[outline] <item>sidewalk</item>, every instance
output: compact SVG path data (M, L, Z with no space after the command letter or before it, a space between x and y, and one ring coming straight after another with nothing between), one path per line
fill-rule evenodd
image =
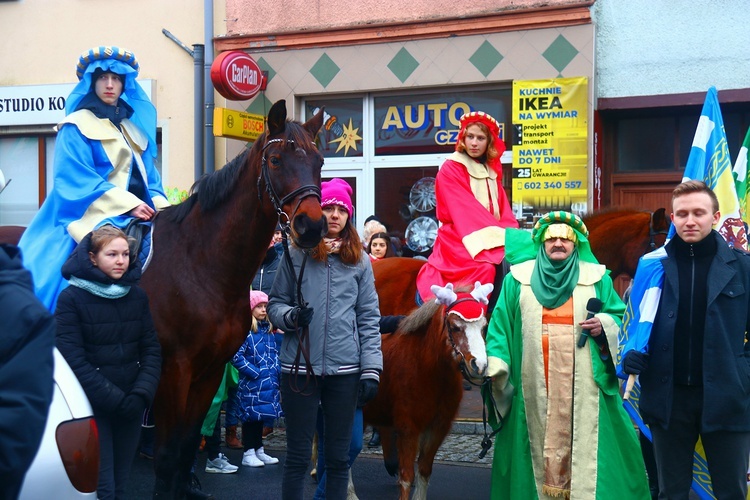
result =
M436 461L451 462L490 468L492 463L494 445L483 459L478 458L481 448L481 443L483 436L482 413L482 404L480 392L478 387L472 387L471 391L464 391L464 395L451 432L445 439L436 456ZM284 427L277 427L272 434L264 438L264 446L270 450L286 450L286 433ZM365 432L364 439L363 455L377 456L382 454L381 448L367 448L371 435L371 430L368 426ZM488 426L488 432L492 430Z

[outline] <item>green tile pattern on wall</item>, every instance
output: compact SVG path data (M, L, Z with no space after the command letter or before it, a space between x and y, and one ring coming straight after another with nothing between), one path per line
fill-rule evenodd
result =
M266 60L262 56L256 61L259 68L263 71L268 71L268 83L272 80L276 74L276 72Z
M394 75L403 83L409 78L419 65L419 63L409 52L406 48L402 47L396 55L390 61L387 66Z
M257 95L246 109L247 113L255 114L259 115L266 116L268 112L273 104L273 102L267 98L265 92L261 92L261 93Z
M458 86L518 80L531 80L570 76L593 76L593 51L594 27L590 24L555 28L407 41L400 43L371 43L358 45L278 51L272 50L251 53L261 68L269 71L270 83L266 94L272 103L281 98L287 99L288 105L298 96L316 96L329 94L381 92L408 87ZM256 98L248 112L265 113L271 107Z
M503 59L503 55L488 41L486 39L468 60L481 72L483 76L487 77Z
M340 70L339 66L324 52L311 69L310 72L313 76L325 89L328 85L339 72Z
M563 35L559 35L542 54L543 56L558 72L562 72L565 67L572 61L579 52Z

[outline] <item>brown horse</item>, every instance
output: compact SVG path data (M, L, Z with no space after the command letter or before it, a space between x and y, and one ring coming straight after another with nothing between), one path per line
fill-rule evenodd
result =
M328 230L320 205L320 178L323 159L313 141L322 124L322 111L303 125L287 121L284 100L274 103L269 112L267 132L261 135L250 150L244 152L222 169L200 179L187 201L160 212L154 223L153 256L142 279L142 286L146 289L162 347L163 363L161 380L154 404L159 447L155 463L156 477L155 498L181 498L189 481L189 474L198 446L201 423L219 386L225 366L241 345L250 327L251 316L247 297L251 281L267 249L277 222L289 223L296 244L304 248L314 247Z
M153 231L153 255L140 283L149 295L151 310L162 348L163 363L161 379L154 404L159 447L155 463L156 479L154 498L183 498L199 441L201 423L219 386L225 365L237 351L250 328L249 287L271 240L277 221L288 227L296 244L303 248L313 248L327 232L327 224L320 208L320 179L323 160L313 141L322 125L322 110L304 124L287 121L285 101L280 100L271 107L268 117L268 130L257 139L254 145L220 170L203 177L192 187L193 194L181 204L162 210L155 219ZM0 242L16 244L25 227L3 226L0 230Z
M480 383L488 365L483 334L487 319L483 316L474 321L466 321L457 315L446 313L446 307L433 301L428 301L402 321L397 332L382 336L383 370L377 396L363 408L364 421L379 428L386 469L392 475L398 472L401 500L408 499L411 486L415 479L414 463L416 458L418 465L418 473L414 495L415 499L425 499L436 452L449 432L463 396L462 374L476 384ZM381 297L384 291L377 284L389 285L378 280L378 263L375 264L376 286Z
M613 279L623 273L634 278L638 261L641 256L663 245L665 241L669 224L665 209L661 208L654 212L646 212L633 209L617 209L613 208L595 212L582 216L589 231L589 239L592 250L597 259L609 269Z

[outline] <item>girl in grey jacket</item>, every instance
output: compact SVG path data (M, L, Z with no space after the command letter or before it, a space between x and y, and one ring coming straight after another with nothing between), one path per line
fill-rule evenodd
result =
M327 484L326 497L330 499L345 499L348 479L348 453L356 403L364 404L375 396L382 366L379 327L380 315L371 264L352 222L351 187L341 178L322 183L322 207L328 223L328 236L308 254L293 247L289 252L294 266L293 273L285 257L280 264L270 297L268 312L271 322L286 331L279 356L282 371L280 388L287 427L287 459L283 474L282 495L283 499L302 499L319 404L324 416ZM304 304L297 304L297 280L305 260L301 287Z

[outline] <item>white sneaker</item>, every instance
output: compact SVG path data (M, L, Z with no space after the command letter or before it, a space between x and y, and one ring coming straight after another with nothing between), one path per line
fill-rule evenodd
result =
M266 464L258 458L254 449L250 449L243 453L242 465L246 466L255 467L262 467Z
M278 458L272 457L266 454L265 454L263 446L255 451L255 456L266 465L276 464L279 462Z
M214 473L229 474L238 472L239 467L231 464L223 453L219 453L218 457L213 460L207 460L206 464L205 473Z

